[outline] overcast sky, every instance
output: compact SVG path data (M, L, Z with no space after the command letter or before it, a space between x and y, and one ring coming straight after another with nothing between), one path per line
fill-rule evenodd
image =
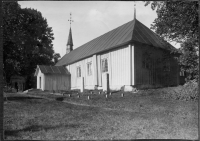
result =
M111 30L132 20L134 15L134 1L125 1L127 2L119 1L120 2L114 1L20 1L18 2L21 6L21 8L31 8L36 9L41 12L43 17L47 19L49 27L52 27L54 35L53 45L55 53L60 53L61 57L66 53L66 46L68 38L69 32L70 24L68 20L70 17L70 11L72 14L72 20L75 21L71 24L74 49L101 35ZM146 7L144 5L145 3L141 1L136 1L136 18L145 25L150 28L150 26L154 20L157 16L156 12L151 9L150 5ZM180 45L172 43L176 48Z

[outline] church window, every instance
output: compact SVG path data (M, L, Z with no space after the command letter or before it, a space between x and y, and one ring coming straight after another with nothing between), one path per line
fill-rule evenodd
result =
M102 60L102 72L108 72L108 63L107 58L103 59Z
M92 62L88 62L90 63L87 63L87 72L88 76L92 75Z
M81 77L81 67L79 65L77 68L77 77Z

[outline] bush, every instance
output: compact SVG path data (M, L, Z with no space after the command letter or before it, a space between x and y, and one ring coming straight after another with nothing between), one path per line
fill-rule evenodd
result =
M192 101L198 100L198 84L196 80L193 80L189 81L184 85L183 86L171 87L161 89L159 93L161 94L160 96L164 98L168 98L177 100Z

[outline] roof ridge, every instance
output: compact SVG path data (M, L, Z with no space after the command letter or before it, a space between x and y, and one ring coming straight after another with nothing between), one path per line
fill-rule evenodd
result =
M140 22L141 28L142 28L147 31L147 34L150 38L152 38L153 40L149 40L153 46L153 42L156 44L156 46L158 46L159 47L159 42L157 40L154 40L154 37L153 37L148 33L149 30L152 32L152 30L151 30ZM152 41L154 41L152 42Z
M106 34L107 34L123 26L124 26L132 21L134 20L132 20L128 22L123 24L124 25L121 25L103 34L93 39L82 45L78 47L78 48L92 41L105 35Z
M175 47L168 42L162 38L156 33L154 32L149 28L142 23L140 21L140 23L143 27L147 28L154 34L157 39L161 41L161 44L165 44L166 43L169 44L173 49L177 50ZM166 49L172 49L170 48L163 48ZM166 42L164 43L162 42Z
M132 36L131 34L131 40L133 40L133 32L135 28L136 17L133 22L134 26L133 24Z
M135 28L133 30L132 40L133 40L134 32L135 31L140 37L144 42L144 43L148 44L148 42L147 41L148 41L152 44L149 40L145 41L147 40L144 38L143 39L142 33L141 35L137 28ZM136 25L134 26L136 27ZM138 24L138 26L139 26L139 25ZM136 37L137 37L137 36L136 35Z
M122 27L123 26L127 25L128 24L134 20L132 20L119 26L101 35L96 37L96 38L93 39L89 41L84 44L83 44L80 46L74 49L69 53L64 55L59 61L59 62L64 59L65 56L72 53L73 52L77 50L80 50L81 47L84 46L89 43L95 40L96 39L100 38L100 37L104 36L104 35L114 31L115 30L116 30Z
M122 25L107 32L102 35L97 37L90 41L80 46L69 53L64 55L56 64L55 66L60 66L70 64L85 58L92 56L92 55L101 53L112 49L117 48L120 46L129 44L131 42L138 42L146 44L150 46L153 46L167 50L172 50L170 46L160 39L153 31L136 19L134 19Z
M70 73L66 70L68 69L62 66L58 66L44 65L36 65L38 66L36 70L34 76L36 73L38 69L39 71L40 69L41 73L46 74L68 74ZM55 70L54 72L53 68L57 68L58 71ZM47 71L48 70L50 71Z
M92 41L100 37L101 37L106 34L110 33L110 32L115 30L131 22L132 21L134 20L132 20L128 22L123 24L124 25L122 25L111 30L93 39L82 45L78 47L72 51L70 52L72 52L78 49L82 46L83 46ZM65 55L66 55L66 54L65 53Z

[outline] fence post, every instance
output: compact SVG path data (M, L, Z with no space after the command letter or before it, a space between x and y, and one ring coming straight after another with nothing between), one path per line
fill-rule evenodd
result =
M84 90L84 77L81 77L81 87L80 92L83 92Z
M104 73L103 76L103 80L102 78L103 82L102 80L103 84L102 85L103 87L103 91L105 91L109 92L109 74L108 73Z

